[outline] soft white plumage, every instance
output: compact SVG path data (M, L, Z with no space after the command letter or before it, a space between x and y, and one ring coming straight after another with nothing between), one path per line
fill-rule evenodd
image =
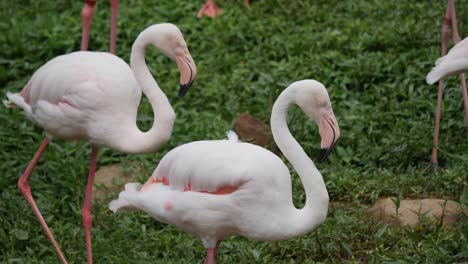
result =
M435 66L426 77L427 84L432 84L436 82L449 76L468 71L468 38L465 39L456 44L446 55L436 60Z
M33 168L48 145L50 138L73 139L88 139L93 145L84 205L82 211L86 240L88 263L92 263L91 244L91 197L98 150L98 146L104 146L128 153L141 153L155 151L169 139L175 118L175 114L167 98L152 76L146 65L144 57L145 48L150 45L154 45L177 63L181 74L181 96L186 92L196 75L196 68L180 30L173 24L157 24L149 27L139 34L133 45L131 55L131 68L121 59L110 53L96 52L76 52L54 58L35 72L30 80L20 93L7 93L8 100L3 103L8 106L21 107L33 122L45 129L47 136L34 156L18 183L21 192L32 208L58 255L61 262L67 264L66 260L33 199L28 181ZM148 132L141 132L136 124L137 111L142 92L147 96L155 114L156 121Z
M113 212L123 209L137 209L145 211L159 221L177 226L185 231L201 238L208 251L206 263L213 263L217 245L224 238L231 235L240 235L251 239L264 240L282 240L305 234L323 222L327 214L328 196L322 176L315 166L289 132L286 121L287 109L296 102L319 126L322 142L323 153L327 156L339 137L339 129L325 88L321 83L311 80L304 80L292 84L280 95L272 110L271 124L275 140L282 152L292 164L301 178L306 194L306 206L302 209L296 209L292 200L291 176L287 167L280 158L268 150L252 144L240 142L232 131L228 133L229 140L199 141L190 143L177 147L164 156L153 174L145 185L131 183L127 184L117 200L111 201L110 208Z

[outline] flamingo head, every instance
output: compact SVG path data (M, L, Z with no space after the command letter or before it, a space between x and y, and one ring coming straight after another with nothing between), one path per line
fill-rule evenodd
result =
M187 45L181 32L177 26L168 23L154 25L153 27L157 27L157 37L154 44L167 56L176 62L180 72L180 85L179 96L184 96L192 84L197 74L197 69L194 61L188 49Z
M329 96L327 90L321 83L314 80L305 80L304 87L306 92L297 93L296 102L306 114L318 124L321 138L321 149L319 154L318 161L320 163L324 162L335 146L337 141L340 136L340 131L338 123L334 114Z

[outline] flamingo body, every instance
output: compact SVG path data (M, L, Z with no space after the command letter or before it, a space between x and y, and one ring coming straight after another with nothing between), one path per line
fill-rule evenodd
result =
M213 246L219 240L231 235L240 235L251 239L272 240L278 240L286 238L289 234L273 233L272 230L281 230L283 222L275 216L289 213L289 209L294 207L292 201L292 191L289 170L279 157L263 148L253 144L237 141L237 137L231 136L229 140L197 141L177 147L164 156L148 182L145 186L137 184L129 184L119 197L119 201L110 205L113 210L121 206L131 205L145 211L161 222L172 224L191 234L202 238L205 244ZM229 189L233 192L223 194L216 194L218 191ZM270 219L267 223L258 219ZM125 200L129 204L120 204Z
M134 77L132 70L123 60L112 54L103 52L88 52L81 51L59 56L49 61L35 72L26 87L19 93L8 93L7 96L10 101L24 110L28 117L34 122L46 130L48 136L64 139L88 139L91 143L108 147L112 147L117 140L110 137L120 130L122 125L135 124L138 106L140 102L142 91Z
M426 80L428 84L432 84L436 82L449 76L461 73L468 70L468 38L466 38L457 44L444 56L440 58L435 62L435 66L427 76Z

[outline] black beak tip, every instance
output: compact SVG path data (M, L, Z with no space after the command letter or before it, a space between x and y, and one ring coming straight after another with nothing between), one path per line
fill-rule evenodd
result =
M330 152L328 148L323 148L325 149L320 149L319 155L318 157L318 161L319 163L323 163L327 158Z
M188 91L190 87L191 82L190 84L189 82L188 84L180 84L179 97L183 97Z

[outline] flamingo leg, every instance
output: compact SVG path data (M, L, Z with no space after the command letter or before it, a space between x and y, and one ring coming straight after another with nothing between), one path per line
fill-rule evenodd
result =
M86 0L86 4L82 10L82 29L83 27L81 45L81 50L84 51L88 49L89 34L91 26L93 13L95 8L96 0Z
M204 264L215 264L215 254L216 250L213 248L208 248L207 251L207 256L205 260Z
M219 246L221 242L221 240L218 240L216 244L215 248L207 248L207 256L205 260L204 264L215 264L215 256L218 250Z
M454 0L449 0L449 7L451 10L451 20L452 36L454 44L456 44L461 41L461 38L458 31L456 15L455 4ZM461 82L463 99L464 103L465 120L468 127L468 96L467 87L464 74L462 73L459 75Z
M92 198L92 192L95 174L97 157L98 153L98 147L93 144L92 150L89 169L88 182L87 182L85 198L82 210L83 223L85 231L86 245L88 264L92 264L92 257L91 236L92 216L91 212Z
M50 140L46 137L43 141L24 172L20 178L18 182L18 186L22 194L26 200L30 205L34 213L38 219L41 225L47 236L51 242L62 264L67 264L67 260L66 260L53 235L40 212L32 196L31 189L28 181L31 173L35 166L47 147Z
M208 16L209 17L214 18L222 13L222 10L218 8L214 1L215 0L207 0L207 1L203 7L198 11L197 16L199 18L200 18L204 15Z
M250 7L250 0L244 0L243 2L244 6L248 7L249 5Z
M437 150L439 138L440 121L441 117L441 111L443 95L444 85L444 80L439 80L438 91L437 106L436 108L435 121L433 141L433 147L432 152L431 163L438 166ZM450 0L445 14L442 21L441 52L442 57L447 53L448 41L448 35L450 31L451 17Z
M444 15L442 23L442 43L441 50L442 56L446 55L448 47L448 35L452 30L452 38L455 44L461 40L458 30L455 9L455 4L454 0L448 0L448 3L445 15ZM439 87L435 120L434 134L434 138L433 140L434 144L432 152L431 163L435 165L438 165L437 152L441 113L441 109L443 94L444 87L442 79L439 83ZM464 104L465 120L468 127L468 95L466 83L463 73L459 75L461 80L462 92Z
M119 0L111 0L111 22L110 41L110 52L114 54L115 54L116 50L116 46L117 26L117 22L118 12Z

